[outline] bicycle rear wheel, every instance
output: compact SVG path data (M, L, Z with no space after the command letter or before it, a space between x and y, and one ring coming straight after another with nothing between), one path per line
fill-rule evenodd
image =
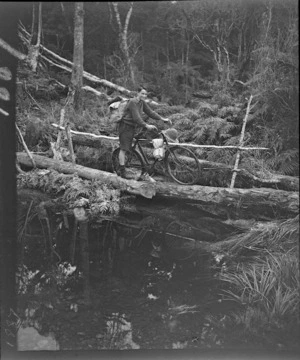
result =
M176 145L169 148L166 154L165 159L165 165L168 172L171 177L175 181L180 184L191 185L196 184L200 176L200 165L198 160L195 154L189 149Z
M125 156L125 160L126 176L127 179L136 180L141 176L145 169L143 161L141 155L135 150L131 150L130 152L126 152ZM112 163L113 169L115 173L119 174L120 167L119 160L119 156L120 148L118 148L113 151L112 158Z

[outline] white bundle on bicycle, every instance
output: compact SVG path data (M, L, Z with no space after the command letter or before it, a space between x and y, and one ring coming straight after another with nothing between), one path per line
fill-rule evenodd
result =
M162 138L155 138L157 139L153 139L152 141L154 148L153 155L155 159L162 160L164 158L165 152L165 148L164 143Z
M165 154L165 147L164 142L162 138L156 138L158 139L153 139L152 141L154 148L153 155L155 159L161 160L164 158ZM179 142L178 138L178 134L177 130L173 128L169 128L169 129L162 131L163 136L164 135L168 142L172 143L177 142Z

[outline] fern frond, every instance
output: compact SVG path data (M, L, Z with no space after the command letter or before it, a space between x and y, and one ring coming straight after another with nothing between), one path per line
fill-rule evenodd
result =
M193 139L197 144L201 144L204 143L208 135L208 131L209 131L207 127L205 126L203 126L203 127L199 129L195 132L194 131Z
M238 146L239 142L240 136L233 136L231 137L225 141L224 145L233 146Z
M236 129L236 124L229 122L224 119L217 117L208 117L210 118L203 119L203 118L196 120L194 124L195 128L195 133L193 139L198 142L201 141L205 141L209 144L213 144L222 143L222 141L231 137L231 133Z
M219 116L217 117L225 118L231 115L236 115L240 113L241 112L241 108L236 106L225 106L220 109L219 108L217 115Z
M274 170L286 175L292 175L296 173L299 173L299 150L297 149L290 149L280 153L279 155L274 158Z
M235 152L229 149L214 149L210 151L209 151L207 156L207 160L209 161L222 163L230 165L233 164L235 157Z

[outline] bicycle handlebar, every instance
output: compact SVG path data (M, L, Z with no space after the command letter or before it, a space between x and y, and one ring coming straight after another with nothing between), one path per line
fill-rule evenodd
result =
M142 137L145 136L145 132L143 131L142 131L138 133L134 136L135 141L136 140L147 140L151 141L153 139L146 139ZM157 130L153 130L151 131L152 135L154 132L156 137L157 136L162 135L165 140L165 136L162 132L162 131Z

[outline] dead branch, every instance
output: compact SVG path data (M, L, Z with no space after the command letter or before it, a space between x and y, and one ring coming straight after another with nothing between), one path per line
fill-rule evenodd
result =
M74 165L76 161L75 160L75 156L73 146L71 134L70 128L70 124L67 124L66 129L66 134L68 142L69 149L71 157L72 162Z
M36 164L26 144L19 128L17 125L18 124L15 124L17 132L19 139L23 146L32 163L33 167L36 168Z
M246 125L250 110L251 103L253 98L252 94L249 99L247 107L246 114L244 118L242 128L239 144L240 147L237 152L236 159L233 171L233 173L230 186L231 190L234 186L235 180L237 175L239 162L240 159L241 149L243 147L244 141L244 137Z

